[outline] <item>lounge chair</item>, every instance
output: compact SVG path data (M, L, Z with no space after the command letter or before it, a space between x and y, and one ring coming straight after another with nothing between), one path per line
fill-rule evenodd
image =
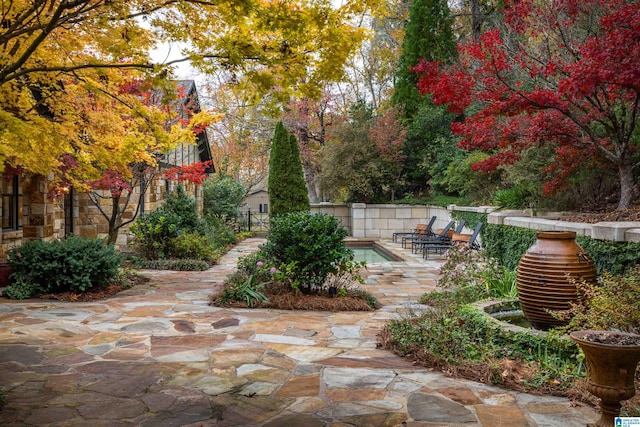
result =
M478 223L473 232L470 236L461 235L459 233L454 233L454 236L450 242L439 242L427 243L422 246L423 257L427 259L430 251L442 253L446 250L456 245L469 245L472 249L479 250L480 246L477 241L478 236L482 227L482 223ZM456 234L459 236L456 238Z
M425 245L430 245L434 246L439 245L451 245L452 239L456 235L460 236L463 229L466 223L466 220L461 220L458 224L455 230L450 229L453 227L454 221L450 222L445 229L437 230L437 234L434 238L425 239L416 242L416 245L412 249L415 254L422 250ZM424 256L424 250L423 253Z
M444 228L437 231L437 234L424 238L415 238L411 240L411 247L413 253L418 253L423 245L429 243L435 244L440 243L446 242L450 239L449 235L452 230L453 226L455 225L455 221L450 221Z
M418 224L413 232L394 233L393 236L394 242L398 242L397 241L398 236L403 236L401 241L402 243L402 247L405 248L408 240L409 241L414 238L424 238L429 237L433 235L432 227L436 220L436 216L432 216L428 224Z

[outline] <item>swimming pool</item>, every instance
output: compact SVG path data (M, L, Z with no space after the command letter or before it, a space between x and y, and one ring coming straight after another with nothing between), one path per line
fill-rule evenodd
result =
M347 247L353 251L356 261L364 261L368 263L372 263L394 261L402 261L402 259L389 251L374 241L349 241L345 243Z

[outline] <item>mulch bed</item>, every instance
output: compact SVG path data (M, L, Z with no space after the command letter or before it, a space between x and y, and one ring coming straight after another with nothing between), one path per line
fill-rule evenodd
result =
M287 310L331 311L329 312L348 311L369 311L374 310L363 299L351 296L337 296L331 297L319 295L307 295L300 293L295 294L293 292L285 294L275 294L265 293L268 299L267 303L256 303L250 308L263 308ZM244 308L249 308L245 302L232 302L221 306L225 307ZM213 297L212 302L216 299Z
M42 294L34 296L35 299L50 300L69 302L90 302L103 300L112 297L125 290L129 289L135 285L147 283L151 279L137 275L133 275L128 278L129 284L124 286L122 283L114 283L104 286L92 288L85 292L69 292ZM8 299L5 297L0 297L0 299Z
M582 338L586 341L601 344L619 346L640 346L640 335L621 334L621 333L606 331L601 331L599 332L587 333Z
M41 299L62 301L69 302L89 302L103 300L109 298L130 287L126 287L119 283L114 283L108 285L96 288L92 288L88 291L79 293L75 292L52 293L48 294L41 294L35 297Z
M607 207L595 210L591 212L579 213L571 213L561 218L562 221L580 222L587 223L607 222L626 221L640 221L640 205L635 205L628 209L616 210L616 205L607 206Z

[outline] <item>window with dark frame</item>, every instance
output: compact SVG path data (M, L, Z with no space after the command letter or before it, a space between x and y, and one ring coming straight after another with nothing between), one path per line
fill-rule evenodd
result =
M70 236L74 234L74 220L73 216L74 208L74 191L73 187L69 187L69 191L64 194L63 206L64 205L65 232L65 236Z
M268 213L268 204L259 204L259 213Z
M2 179L2 230L17 230L22 228L22 195L20 191L19 178L17 175L7 179Z
M145 214L145 186L143 181L141 180L139 188L140 195L139 196L139 214L141 215Z

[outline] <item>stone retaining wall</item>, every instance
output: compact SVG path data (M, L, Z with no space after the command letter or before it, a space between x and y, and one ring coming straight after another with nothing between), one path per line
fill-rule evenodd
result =
M551 213L544 216L528 216L522 211L499 211L488 214L488 222L491 224L508 225L538 230L574 231L577 235L581 235L601 240L640 242L640 222L625 221L615 222L600 222L592 224L585 223L562 221L558 219L562 217L560 213Z
M446 208L422 205L370 204L359 203L343 204L322 203L312 205L311 212L321 212L337 217L347 229L351 237L358 238L391 239L394 232L403 232L415 230L417 224L427 223L434 214L437 218L434 228L443 228L451 219L451 212L460 211L486 213L490 224L508 225L539 230L575 231L578 235L582 235L602 240L640 242L640 222L601 222L593 224L561 221L562 213L548 213L543 216L532 216L528 212L520 210L511 210L497 211L493 206L467 207L450 205ZM465 228L466 234L473 231Z
M341 204L322 203L312 205L311 212L320 212L331 215L336 216L347 229L351 237L358 238L391 239L394 232L406 232L414 230L417 224L429 222L432 216L436 215L435 229L444 227L451 219L451 213L445 208L435 206L415 205L375 204L354 203L349 205ZM464 231L470 233L471 229Z

